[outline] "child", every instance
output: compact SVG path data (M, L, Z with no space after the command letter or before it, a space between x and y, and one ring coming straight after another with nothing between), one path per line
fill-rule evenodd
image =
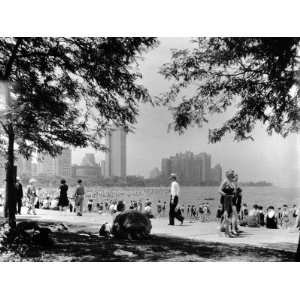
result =
M191 216L190 215L190 205L188 205L187 208L187 217Z
M92 212L93 203L93 199L89 199L88 202L88 211L91 212Z
M288 228L289 220L289 214L288 207L287 205L283 205L282 216L282 226L285 230L286 229Z
M203 216L204 212L203 208L203 204L200 204L199 208L198 212L199 210L200 221L203 222L204 220Z
M191 210L191 215L194 220L196 220L196 208L193 204Z
M162 215L165 216L166 206L166 201L164 201L164 203L162 207Z
M157 212L159 218L161 216L162 208L161 202L162 201L158 200L157 207Z
M246 203L245 202L242 206L241 213L240 217L241 221L245 222L248 216L248 208Z

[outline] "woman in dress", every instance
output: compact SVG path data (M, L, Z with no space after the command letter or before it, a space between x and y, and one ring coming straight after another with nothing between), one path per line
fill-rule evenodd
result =
M31 210L33 214L36 215L35 206L35 205L37 198L37 193L35 185L35 180L33 179L32 178L29 182L29 186L27 188L27 193L26 193L28 200L28 207L27 214L30 214L31 212Z
M58 208L59 206L60 210L64 210L64 208L69 206L68 195L67 196L68 189L68 185L67 185L65 180L63 178L61 181L61 184L59 188L60 193L59 197Z
M221 204L223 208L223 219L222 224L225 228L225 236L228 237L233 237L234 232L231 232L232 217L233 209L232 210L233 199L235 195L235 186L233 182L234 180L234 175L235 175L233 170L230 170L225 173L226 178L225 179L222 183L219 189L219 193L221 194Z

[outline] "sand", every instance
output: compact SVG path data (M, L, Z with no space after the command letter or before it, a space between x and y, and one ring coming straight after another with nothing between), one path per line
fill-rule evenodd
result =
M187 221L182 225L169 226L167 218L158 218L152 219L152 237L149 241L137 242L106 240L101 239L101 244L97 235L101 224L112 221L112 217L108 214L100 215L96 213L85 213L81 218L72 213L49 210L37 210L37 215L18 215L16 220L33 220L43 223L63 223L69 226L69 231L64 233L57 233L55 237L58 246L54 249L45 252L42 261L151 261L267 261L293 261L297 247L299 232L295 230L272 230L264 228L254 228L242 227L243 232L239 237L231 238L226 238L217 231L217 222L204 223Z

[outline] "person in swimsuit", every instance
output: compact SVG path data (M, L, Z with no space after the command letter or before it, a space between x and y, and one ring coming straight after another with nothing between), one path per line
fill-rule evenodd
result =
M230 229L232 222L232 214L233 210L232 208L233 200L235 193L235 186L233 180L234 182L235 175L233 170L230 170L225 173L226 178L225 179L220 186L219 191L221 195L221 201L223 208L223 222L222 222L225 228L225 236L228 237L233 237L235 233L236 235L237 233L233 230L232 232Z

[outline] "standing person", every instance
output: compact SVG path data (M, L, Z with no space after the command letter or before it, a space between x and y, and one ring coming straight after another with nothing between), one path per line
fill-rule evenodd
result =
M75 204L77 213L77 216L82 216L83 210L84 195L85 193L84 187L81 179L80 178L77 182L78 184L76 188L74 196L75 200Z
M139 199L138 204L138 211L141 212L142 212L143 208L143 205L141 199Z
M161 217L162 207L161 202L162 201L158 200L157 207L157 211L158 217Z
M35 202L37 197L37 193L35 185L35 180L33 179L32 178L29 182L29 187L28 185L26 194L28 199L28 207L27 214L30 214L31 212L31 210L33 214L36 215L35 208Z
M287 229L289 224L289 212L288 207L287 205L283 205L282 216L282 228Z
M166 206L166 201L164 201L162 208L162 215L165 216Z
M177 218L181 223L182 226L184 218L181 214L181 211L179 207L179 197L180 189L179 185L177 181L176 174L172 173L170 176L171 182L170 192L171 192L170 198L170 202L169 221L169 225L174 225L174 219Z
M234 196L232 200L232 229L235 234L239 233L238 222L238 218L241 207L241 190L238 186L238 175L236 174L234 174L233 179L233 183L235 188L235 192Z
M89 199L88 202L88 212L92 212L93 206L93 199Z
M65 207L68 207L69 205L68 194L67 196L68 189L68 185L66 183L65 179L62 179L61 182L61 184L59 188L59 193L60 191L58 205L59 209L63 211Z
M187 217L191 216L190 215L190 205L188 205L187 208Z
M234 178L234 171L232 170L228 170L225 174L226 178L225 179L220 186L219 191L221 195L221 199L220 201L222 205L223 209L223 222L225 229L225 236L229 237L233 237L232 233L230 229L232 222L232 205L233 199L235 192L235 186L233 182Z
M16 180L15 188L16 196L16 207L17 205L16 210L17 214L21 214L22 201L23 197L23 188L19 177L17 177Z

